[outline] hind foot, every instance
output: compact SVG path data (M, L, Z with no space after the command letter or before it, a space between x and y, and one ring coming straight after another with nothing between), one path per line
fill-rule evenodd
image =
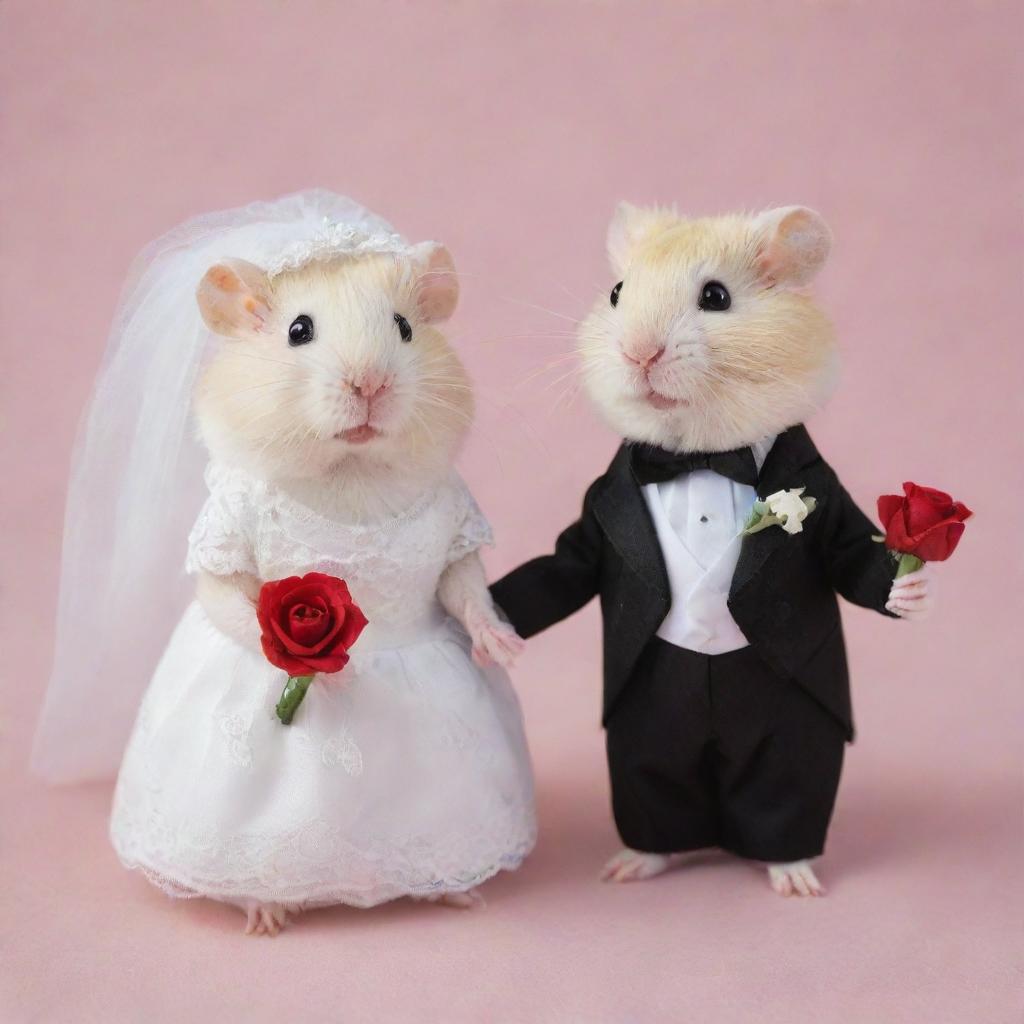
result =
M600 876L602 881L613 882L623 882L645 880L661 874L673 867L681 861L683 854L670 854L647 853L625 848L609 860L604 866Z
M289 920L289 915L296 916L303 910L299 903L264 903L254 900L249 900L239 905L246 914L245 935L264 935L275 936L285 927Z
M452 892L429 895L419 895L411 897L415 900L463 910L481 909L486 906L486 901L478 889L472 888L462 892Z
M443 895L438 902L442 905L458 909L470 910L475 909L483 909L486 905L486 901L478 889L471 889L464 892L454 892Z
M768 865L768 871L771 887L777 893L784 896L824 896L826 891L815 875L808 860L789 863Z
M478 889L472 888L463 892L452 892L426 897L427 901L443 906L464 910L483 909L486 905L486 901Z

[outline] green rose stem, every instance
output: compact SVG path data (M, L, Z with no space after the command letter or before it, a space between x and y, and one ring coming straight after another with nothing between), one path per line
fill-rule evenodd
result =
M899 555L896 579L920 569L925 564L924 561L915 555L907 553L903 553Z
M276 707L276 714L280 721L286 725L291 724L296 711L306 695L308 688L316 675L309 675L289 677Z

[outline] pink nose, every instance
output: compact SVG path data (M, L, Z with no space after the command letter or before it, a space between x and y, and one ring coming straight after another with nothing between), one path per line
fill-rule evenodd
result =
M665 352L665 345L650 336L634 338L630 343L623 346L623 354L627 361L636 365L645 371L657 362Z
M368 401L380 396L389 388L392 382L391 378L384 373L367 370L354 377L351 383L352 388L356 395L364 398Z

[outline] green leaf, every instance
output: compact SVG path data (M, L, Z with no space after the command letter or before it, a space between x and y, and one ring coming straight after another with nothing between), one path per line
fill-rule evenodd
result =
M303 675L305 676L289 677L276 707L277 716L283 724L287 725L291 723L297 709L302 702L315 675Z
M913 554L903 553L899 555L899 562L896 577L897 578L907 575L919 569L925 564L923 560Z
M757 498L753 504L752 509L745 522L742 533L746 534L753 531L758 525L767 511L767 507L766 503Z
M773 514L769 514L763 516L751 525L749 525L743 530L744 535L749 535L754 534L773 525L781 525L782 521L779 517Z

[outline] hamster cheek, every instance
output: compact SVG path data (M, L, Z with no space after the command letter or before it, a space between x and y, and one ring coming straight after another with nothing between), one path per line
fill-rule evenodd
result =
M668 344L664 357L651 367L648 376L649 384L660 392L671 397L691 402L701 393L703 384L713 369L707 338L700 328L691 328L681 337L674 338Z

